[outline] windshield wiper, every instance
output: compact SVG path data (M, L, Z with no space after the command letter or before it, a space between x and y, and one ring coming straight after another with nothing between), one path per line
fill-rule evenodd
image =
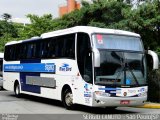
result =
M115 79L114 84L116 85L117 82L116 82L122 73L124 71L122 70L117 72L119 73L118 74L116 78Z
M125 67L127 66L124 66L121 71L118 71L118 74L114 82L114 84L116 84L116 80L119 78L123 71L124 71L125 74L127 70L131 73L133 77L136 82L136 83L139 87L139 83L135 75L132 70L131 70L129 66ZM126 80L126 73L124 76L125 82Z
M120 71L118 71L118 74L115 80L114 84L116 85L116 82L117 80L120 76L124 70L125 69L123 65L123 58L121 58L119 57L120 62L121 66Z
M139 83L135 75L132 70L128 67L128 69L131 73L136 82L136 83L139 87Z

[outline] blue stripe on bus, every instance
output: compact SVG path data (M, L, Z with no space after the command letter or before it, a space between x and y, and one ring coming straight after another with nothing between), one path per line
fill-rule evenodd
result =
M55 73L55 64L53 63L22 63L20 64L4 64L4 72L47 72L45 73L51 72Z
M104 90L111 91L114 90L112 91L117 90L122 90L119 88L109 88L105 87L107 88L99 88L99 90Z
M118 96L116 94L116 90L123 90L120 88L114 88L107 87L103 88L97 88L100 90L105 90L105 94L106 93L110 94L110 97L127 97L127 96ZM128 96L128 97L138 97L137 93L136 95L130 96Z
M116 90L121 90L121 88L116 88L107 87L103 88L99 88L99 90L104 90L106 94L107 93L110 94L110 97L117 97L116 94Z

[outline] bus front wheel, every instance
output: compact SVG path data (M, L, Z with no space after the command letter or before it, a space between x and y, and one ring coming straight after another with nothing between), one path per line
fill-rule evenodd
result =
M14 87L14 92L16 97L20 97L20 87L18 83L16 83Z
M63 98L62 99L63 105L64 105L66 109L70 110L73 109L74 106L73 101L73 95L71 90L70 89L66 89L63 94Z

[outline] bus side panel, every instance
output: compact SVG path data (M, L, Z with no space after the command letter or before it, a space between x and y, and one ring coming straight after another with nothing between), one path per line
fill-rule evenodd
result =
M3 79L4 80L3 83L3 88L7 90L14 91L14 86L15 80L19 80L19 73L11 72L4 72L3 75L4 76Z
M14 91L14 86L15 80L19 80L18 81L20 80L20 76L18 75L21 75L17 72L5 72L5 69L3 65L3 79L4 80L3 83L3 88L7 90ZM7 63L4 59L3 64L4 65L7 64L18 64L21 62L17 61L10 61L12 62L8 61Z
M41 87L41 96L46 98L57 99L55 100L59 100L61 99L57 98L57 90L58 92L57 85L57 80L56 83L56 88L53 88ZM56 80L55 78L57 77L55 77L56 75L51 73L49 74L41 73L40 77L52 78Z
M40 86L38 86L26 84L26 76L40 76L40 73L29 73L24 72L20 73L21 89L22 91L26 91L36 93L40 93Z

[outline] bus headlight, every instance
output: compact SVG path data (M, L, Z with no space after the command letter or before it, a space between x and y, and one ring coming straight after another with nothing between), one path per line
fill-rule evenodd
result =
M95 94L101 96L103 95L103 92L99 91L95 91Z
M100 91L95 91L95 95L105 97L109 97L110 95L111 94Z

